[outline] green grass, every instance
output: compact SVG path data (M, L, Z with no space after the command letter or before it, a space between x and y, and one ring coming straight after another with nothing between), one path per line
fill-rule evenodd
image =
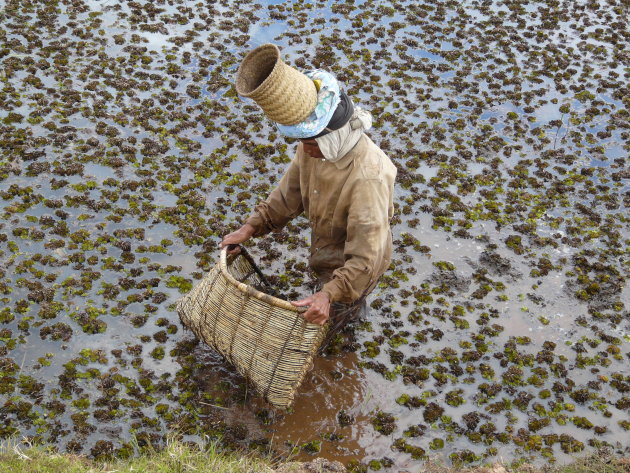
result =
M81 456L56 453L52 450L40 447L23 448L19 446L4 447L0 452L0 472L23 473L176 473L263 473L272 471L268 461L246 454L223 453L219 450L216 443L210 443L202 450L175 441L169 442L165 449L126 460L120 460L108 462L98 462L89 460Z
M560 473L625 473L630 472L630 459L619 459L604 457L592 456L594 457L588 457L576 459L573 463L559 468Z
M432 464L426 465L423 469L416 473L493 473L496 471L511 473L630 473L630 458L621 458L615 457L602 453L581 457L576 457L570 464L561 466L553 466L549 465L541 467L535 467L527 464L515 467L503 466L504 470L497 466L471 468L463 468L449 467Z
M43 447L25 447L18 445L6 445L0 449L0 472L23 473L183 473L273 473L273 469L269 460L246 454L242 454L222 452L216 443L209 443L202 449L189 446L177 441L171 441L164 449L126 460L117 460L109 462L97 462L78 455L60 454ZM538 468L526 465L513 468L504 467L508 473L630 473L630 459L621 459L604 455L594 455L586 457L577 458L569 465L557 467L549 466ZM414 473L488 473L496 471L494 467L462 468L449 467L429 463Z

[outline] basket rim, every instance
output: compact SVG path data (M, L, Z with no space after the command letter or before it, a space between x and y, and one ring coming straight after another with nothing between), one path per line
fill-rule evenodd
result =
M258 290L249 285L239 281L228 271L227 262L227 246L222 248L220 258L220 269L224 277L234 286L244 293L257 298L275 306L298 313L302 313L307 309L300 307L296 307L289 302ZM304 321L309 325L316 325L306 321Z

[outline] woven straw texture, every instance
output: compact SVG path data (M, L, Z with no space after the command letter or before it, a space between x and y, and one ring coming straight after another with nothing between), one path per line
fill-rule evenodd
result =
M252 98L263 110L270 119L283 125L294 125L305 120L314 109L317 101L317 90L312 80L302 73L284 63L281 58L279 49L274 44L266 44L249 52L241 64L237 73L236 90L242 96Z
M239 255L227 255L225 248L222 252L220 262L185 296L178 301L177 310L183 324L194 332L197 336L224 356L244 376L253 384L258 392L277 408L286 408L290 406L305 375L312 365L312 360L325 336L326 328L306 322L296 307L287 302L260 291L255 288L269 288L268 284L249 255L242 249Z

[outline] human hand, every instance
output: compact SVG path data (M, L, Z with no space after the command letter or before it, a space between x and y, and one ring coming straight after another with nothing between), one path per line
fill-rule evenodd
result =
M325 293L320 291L306 298L299 301L291 302L295 307L301 307L310 306L307 311L302 314L303 316L308 322L320 325L324 325L329 319L330 303L329 296Z
M234 249L228 250L228 254L236 254L240 253L240 248L238 245L250 239L253 234L254 234L255 230L253 226L247 223L246 223L237 230L228 234L224 236L222 241L220 242L219 247L222 248L229 245L237 245Z

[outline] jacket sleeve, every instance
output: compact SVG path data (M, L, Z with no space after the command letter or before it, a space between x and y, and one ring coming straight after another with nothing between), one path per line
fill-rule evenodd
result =
M253 226L255 230L254 236L261 236L273 231L279 231L292 219L301 214L303 210L303 204L300 189L300 177L299 158L297 153L288 169L282 177L278 185L271 193L266 200L258 204L254 212L246 222Z
M322 291L328 295L331 302L351 303L357 300L368 290L372 287L380 275L379 270L383 262L385 243L390 237L389 212L391 193L386 180L374 179L361 179L356 182L353 190L348 213L347 235L344 247L344 265L333 272L332 279L323 286Z

